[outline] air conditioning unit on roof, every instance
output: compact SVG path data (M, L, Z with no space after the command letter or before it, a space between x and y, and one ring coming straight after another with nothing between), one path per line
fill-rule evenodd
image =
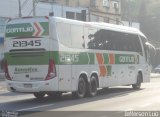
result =
M103 6L108 7L109 7L109 0L103 0Z

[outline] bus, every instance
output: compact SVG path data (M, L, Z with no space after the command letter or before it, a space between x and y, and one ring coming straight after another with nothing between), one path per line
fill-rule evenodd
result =
M97 89L118 86L132 85L133 89L140 89L141 83L150 81L150 52L151 48L154 48L148 41L144 34L137 29L113 24L92 22L85 22L62 18L56 17L29 17L27 18L13 19L9 21L6 27L5 40L5 62L4 66L6 79L8 90L13 91L20 92L33 93L36 98L42 98L46 95L54 97L59 97L66 92L72 92L73 96L80 98L87 96L95 96L97 93Z

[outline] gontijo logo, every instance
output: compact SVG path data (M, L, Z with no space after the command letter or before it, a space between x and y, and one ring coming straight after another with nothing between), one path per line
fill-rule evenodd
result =
M39 37L43 35L49 35L49 26L48 22L32 22L34 23L29 23L13 24L8 24L6 28L6 37L19 37L28 36L32 36Z
M6 33L15 33L28 32L33 32L34 30L34 28L32 27L21 27L23 28L19 27L21 28L10 28L6 29Z
M134 63L135 61L135 57L133 56L120 56L119 59L120 63Z

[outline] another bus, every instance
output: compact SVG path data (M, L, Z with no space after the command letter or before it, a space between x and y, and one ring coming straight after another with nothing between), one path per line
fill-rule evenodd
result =
M55 97L59 97L65 92L72 92L73 95L79 98L82 98L86 96L96 96L98 88L103 88L115 86L130 85L135 89L140 89L142 82L150 82L150 60L149 60L151 44L149 44L145 35L136 29L123 26L104 23L88 22L84 22L62 18L54 17L36 17L34 18L28 18L14 19L8 22L6 29L5 44L5 73L8 89L11 91L33 93L36 98L42 98L46 95Z

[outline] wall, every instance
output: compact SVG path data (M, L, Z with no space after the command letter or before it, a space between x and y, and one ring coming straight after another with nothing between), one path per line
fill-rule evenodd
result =
M87 15L88 13L88 9L86 8L80 7L74 8L76 7L69 7L61 5L55 4L43 3L39 3L38 5L37 3L36 11L36 15L39 16L48 16L49 12L53 12L52 11L54 12L54 16L62 17L66 18L66 12L83 13L82 12L82 10L86 10ZM88 19L89 18L85 19L88 20Z

